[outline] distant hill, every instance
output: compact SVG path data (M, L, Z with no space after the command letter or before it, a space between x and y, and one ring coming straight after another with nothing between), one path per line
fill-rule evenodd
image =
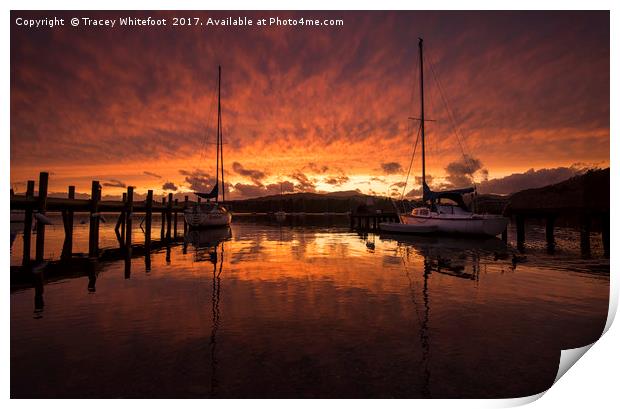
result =
M253 201L272 201L274 200L279 201L283 199L289 199L296 200L300 199L309 200L329 198L362 198L373 197L356 191L352 190L350 191L343 191L320 193L303 192L293 193L288 193L281 195L269 195L256 198L235 200L234 202Z
M330 212L343 213L356 210L361 206L366 206L370 205L373 209L387 211L393 211L393 206L387 198L371 196L355 191L339 191L341 192L318 193L292 193L280 195L273 195L250 199L228 201L229 206L236 212L246 213L247 212L267 213L281 211L290 212L321 213Z
M476 212L496 214L509 213L511 209L520 209L527 207L538 210L542 208L587 208L605 211L609 211L610 170L608 169L592 170L562 182L535 189L528 189L508 195L477 194L473 208ZM228 201L235 212L249 212L266 213L279 211L315 213L336 212L341 213L363 209L371 210L394 211L394 206L389 198L373 196L354 191L340 191L325 193L291 193L280 195L273 195L250 199ZM416 200L394 201L399 208L408 211L422 203Z
M562 182L540 188L524 190L511 195L509 204L507 212L520 211L529 211L536 212L542 210L586 211L595 212L609 212L610 204L610 168L592 170Z

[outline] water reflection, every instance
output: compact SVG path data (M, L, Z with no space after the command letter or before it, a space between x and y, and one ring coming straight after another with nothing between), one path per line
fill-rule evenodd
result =
M419 339L421 354L420 366L423 380L420 392L421 396L425 398L431 397L430 384L431 386L430 353L431 340L429 326L431 314L431 306L429 280L433 273L441 274L460 279L478 282L481 268L481 257L492 254L494 260L507 259L510 251L503 241L494 238L476 239L471 239L444 237L431 237L382 234L380 239L397 243L396 252L401 258L408 284L411 299L419 327ZM412 275L413 265L420 256L422 260L422 285L420 290L416 288L416 280ZM371 240L364 236L367 248L369 243L373 243L374 250L374 234ZM418 295L422 298L422 312L418 301Z
M206 261L217 262L217 249L220 243L231 239L232 235L230 227L223 227L225 228L220 228L197 230L190 230L187 235L185 242L191 244L194 249L194 261Z
M229 226L224 228L197 230L190 230L185 241L184 250L190 242L194 250L194 260L198 262L209 262L213 265L212 276L212 295L211 299L212 317L212 326L210 338L211 370L210 397L217 397L217 389L218 385L217 370L218 365L217 354L217 334L220 323L220 307L221 277L224 260L224 242L230 240L232 236Z
M34 293L34 311L33 318L38 319L43 318L43 312L45 303L43 295L44 291L44 285L43 268L37 271L33 271Z
M91 293L95 293L96 291L96 284L98 276L97 266L97 262L87 262L86 266L87 270L88 278L88 292Z
M520 256L501 240L495 237L489 238L471 238L449 237L416 236L381 234L381 240L397 242L398 248L406 252L407 258L411 250L424 258L424 265L434 272L474 281L478 281L481 267L481 258L497 261L511 259L513 271L518 263L526 260L526 256Z
M221 277L224 257L224 242L216 244L213 253L215 255L212 259L213 267L212 309L213 319L211 335L211 360L212 364L211 383L211 396L216 398L217 378L216 374L217 370L217 363L216 351L217 341L216 336L220 321L220 309L219 305L220 301ZM219 246L220 247L219 266L218 270L218 263L217 252Z
M124 275L125 279L130 279L131 275L131 262L133 250L131 246L130 246L123 248L124 254Z
M228 229L189 231L180 248L171 243L151 252L134 247L132 280L125 280L126 254L117 252L95 262L74 259L72 264L50 264L44 275L17 290L11 275L11 392L13 396L189 397L504 397L537 392L554 380L558 348L593 342L605 323L608 282L604 277L573 273L570 268L541 266L538 256L528 252L529 259L514 258L517 252L498 239L486 240L359 234L341 226L294 226L272 223L239 222ZM46 320L32 320L32 296L35 296L35 315L46 313ZM61 385L43 382L50 377L67 380ZM555 265L568 266L556 253ZM48 284L43 303L43 283ZM84 342L70 342L78 337Z
M430 308L428 292L428 277L430 274L430 266L425 262L424 266L423 281L423 287L421 291L423 302L423 310L420 314L417 298L417 291L408 266L407 261L409 254L408 250L402 256L403 267L407 278L410 295L419 327L418 334L422 353L420 365L423 369L423 385L421 393L422 397L426 398L430 396L430 378L431 376L429 366L430 345L429 338L429 326Z

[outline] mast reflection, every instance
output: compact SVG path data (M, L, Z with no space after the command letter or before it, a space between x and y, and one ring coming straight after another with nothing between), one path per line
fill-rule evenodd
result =
M186 248L189 242L194 249L194 260L198 262L208 261L213 265L212 274L212 324L210 340L211 375L210 392L210 396L213 397L217 396L218 388L217 373L218 362L217 357L217 334L220 323L220 308L221 282L221 276L223 268L224 254L224 244L233 236L229 227L219 229L199 230L189 231L183 248Z
M219 306L220 302L221 276L223 266L224 252L224 242L216 246L213 253L212 264L213 262L213 276L212 299L212 328L210 340L211 350L211 396L216 396L218 383L216 374L218 361L216 355L217 338L216 337L220 321L220 310ZM217 255L218 246L220 247L219 262L219 270L218 267L218 253Z
M401 257L406 276L409 283L409 289L419 325L418 335L421 349L421 364L423 381L421 393L424 398L431 397L430 386L431 382L430 359L430 332L429 328L430 316L430 296L429 279L432 273L440 274L478 283L481 269L481 257L487 254L496 260L508 258L508 248L500 239L473 239L392 235L381 234L381 240L392 240L397 242L397 252ZM412 254L422 256L423 262L423 279L421 292L423 312L420 312L416 295L415 280L409 270Z

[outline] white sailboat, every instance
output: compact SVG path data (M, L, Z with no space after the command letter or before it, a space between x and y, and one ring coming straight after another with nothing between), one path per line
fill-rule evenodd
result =
M509 219L499 215L477 214L469 210L463 201L463 195L475 192L475 187L445 191L432 191L426 182L425 165L424 91L423 50L423 40L419 38L421 116L419 117L420 124L422 159L422 192L424 206L413 209L409 214L399 214L401 223L380 223L381 230L388 232L422 234L436 233L474 235L495 236L503 232L507 227Z
M232 215L222 204L225 200L224 174L221 114L221 67L218 67L218 106L216 163L216 181L214 186L211 191L207 193L199 192L194 192L198 197L198 201L186 209L184 213L184 217L190 228L196 229L201 228L209 228L227 226L231 223ZM222 200L220 204L219 200L219 192L220 180L221 178L222 192L221 194ZM208 202L201 202L201 199L206 199Z

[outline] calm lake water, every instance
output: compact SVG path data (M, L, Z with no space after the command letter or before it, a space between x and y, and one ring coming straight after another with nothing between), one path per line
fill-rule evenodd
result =
M496 239L419 238L350 232L347 218L332 217L289 218L282 224L267 218L236 217L231 229L192 234L187 242L152 252L148 269L145 258L135 252L129 266L122 260L81 261L63 265L49 264L37 286L15 273L11 274L11 397L236 397L406 398L513 397L535 394L550 387L556 375L561 350L593 343L601 335L607 316L609 289L609 259L603 257L600 236L592 235L592 256L581 257L577 232L558 228L556 253L546 254L543 226L528 225L525 256ZM46 258L59 259L63 239L62 222L56 217L57 224L47 227ZM74 252L88 252L87 216L76 216ZM116 246L112 215L102 227L101 247ZM16 226L11 259L12 266L21 263L22 239ZM138 243L144 239L136 218L133 236ZM154 238L159 236L159 221L154 220ZM514 230L510 230L509 241L514 242Z

